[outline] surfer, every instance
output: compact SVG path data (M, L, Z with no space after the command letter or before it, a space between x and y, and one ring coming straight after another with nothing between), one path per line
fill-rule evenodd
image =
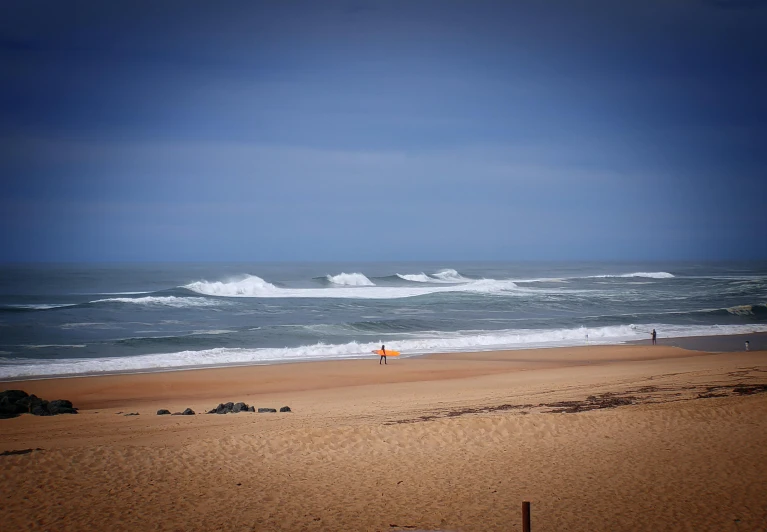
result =
M656 345L656 342L657 334L655 329L653 329L651 334L652 336L652 344L655 345Z
M381 348L381 355L379 361L379 366L381 363L382 360L385 364L387 364L386 360L386 354L385 345L382 345Z

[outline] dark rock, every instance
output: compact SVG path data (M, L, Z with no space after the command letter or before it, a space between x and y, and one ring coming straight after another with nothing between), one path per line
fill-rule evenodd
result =
M9 390L0 394L0 419L4 419L15 417L23 413L29 412L29 408L16 403L27 396L25 393L17 390Z
M171 414L169 410L165 409L161 409L157 411L157 415L167 415Z
M45 405L40 404L32 408L31 412L33 415L42 416L48 416L52 415L47 408L47 404Z
M246 403L242 402L235 403L229 402L220 404L215 408L206 413L224 414L231 413L247 412L245 411L253 412L255 411L254 407L249 407Z
M291 412L291 410L289 406L282 406L279 411L282 412Z
M29 412L33 413L36 408L41 407L47 407L48 402L43 400L39 398L34 394L22 398L17 401L16 402L17 407L22 407L24 412Z
M276 409L272 408L258 408L258 412L261 413L276 413L277 411Z
M40 416L47 416L68 413L76 414L77 410L70 401L64 400L46 401L34 395L30 395L21 390L7 390L0 393L0 419L14 417L23 413L29 413Z
M132 413L127 413L123 415L125 416L138 416L139 414L138 412L134 412Z
M25 397L29 397L27 393L21 390L6 390L0 393L0 402L7 400L13 403Z
M182 413L182 415L195 415L195 412L190 408L186 408Z
M72 403L67 400L56 400L48 402L47 409L50 415L67 414L78 414L78 409L73 407Z
M0 419L5 418L11 418L23 413L30 412L29 404L24 404L24 400L28 398L28 394L21 390L7 390L0 393Z

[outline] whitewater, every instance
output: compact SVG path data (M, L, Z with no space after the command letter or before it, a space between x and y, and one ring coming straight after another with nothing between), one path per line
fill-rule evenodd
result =
M600 263L566 264L460 263L263 264L75 265L35 265L24 268L0 266L0 379L185 369L248 364L267 364L311 360L366 358L383 343L407 357L430 353L613 344L647 339L654 328L662 338L767 333L767 266L763 263L704 264L666 263Z

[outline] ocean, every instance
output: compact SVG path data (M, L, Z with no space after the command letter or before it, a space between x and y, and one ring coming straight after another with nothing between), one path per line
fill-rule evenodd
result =
M0 266L0 379L130 372L319 360L368 358L383 344L405 357L428 353L611 344L649 338L653 328L661 338L767 332L767 262L727 263L408 263L86 264L8 264Z

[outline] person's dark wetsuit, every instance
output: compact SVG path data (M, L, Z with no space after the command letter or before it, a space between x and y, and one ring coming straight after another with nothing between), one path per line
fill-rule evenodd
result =
M384 364L387 364L386 357L385 345L382 345L381 348L381 352L382 352L381 356L379 360L379 365L381 364L381 360L382 362L383 360Z

